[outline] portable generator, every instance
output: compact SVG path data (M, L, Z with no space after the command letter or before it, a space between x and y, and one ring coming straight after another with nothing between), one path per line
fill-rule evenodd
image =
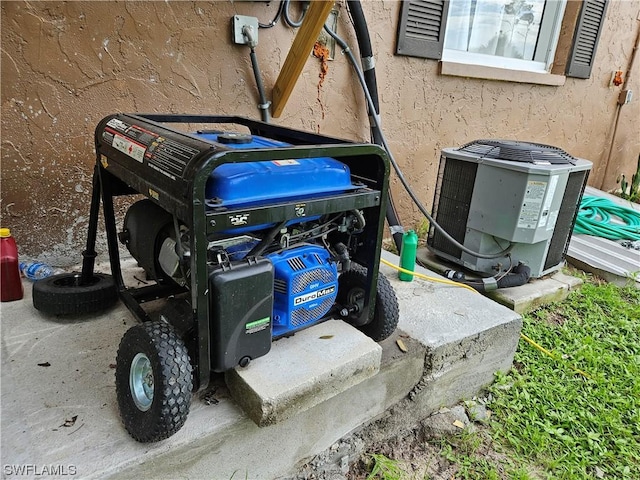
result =
M82 273L51 277L33 297L36 308L53 313L90 310L111 298L109 292L96 299L96 291L113 289L141 323L127 330L121 342L116 363L117 399L125 427L134 438L144 442L161 440L175 433L186 420L193 391L207 388L212 372L223 372L269 353L272 341L330 318L342 318L378 342L393 333L398 321L398 303L390 283L378 270L390 165L383 149L375 145L354 143L237 117L148 114L118 114L105 117L96 127L95 142L97 155L90 220ZM100 199L102 201L113 282L93 272ZM142 287L125 286L122 275L118 242L124 244L152 282ZM128 209L119 232L114 213L114 196L138 196ZM156 299L167 299L157 314L142 305ZM207 127L189 133L191 124Z

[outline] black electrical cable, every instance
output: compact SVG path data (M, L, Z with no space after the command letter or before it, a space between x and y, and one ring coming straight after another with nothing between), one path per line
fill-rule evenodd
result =
M278 10L276 14L270 23L266 24L260 23L258 23L259 28L266 29L271 28L277 24L282 14L284 6L284 0L281 0L279 4Z
M270 103L267 99L264 85L260 71L256 54L255 49L251 46L250 55L251 61L254 74L259 95L260 104L259 102L258 107L260 109L262 122L263 121L268 123L271 120L269 111Z
M296 21L291 18L289 11L290 4L290 0L282 0L283 8L282 15L285 21L289 26L293 28L297 28L301 26L307 11L308 7L308 2L304 2L302 9L302 13L298 21Z
M502 258L508 254L516 246L512 242L507 248L500 252L491 254L485 254L473 251L460 243L441 227L426 210L405 178L389 147L387 140L381 127L379 114L372 114L376 110L363 74L356 61L351 50L344 40L335 33L325 26L325 30L340 46L348 57L356 73L364 92L370 112L374 126L378 131L382 144L388 155L391 163L397 175L408 194L421 212L440 233L450 242L463 251L477 258L488 259Z

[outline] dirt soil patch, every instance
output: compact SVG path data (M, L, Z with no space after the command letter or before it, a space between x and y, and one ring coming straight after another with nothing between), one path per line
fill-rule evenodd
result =
M363 480L369 478L392 479L396 480L413 479L448 480L463 478L480 478L511 479L519 466L514 465L508 456L496 449L486 424L489 414L480 418L475 415L480 404L484 409L482 401L444 408L428 417L416 425L390 438L384 438L383 429L384 421L375 422L337 442L329 449L303 465L294 479L299 480ZM527 479L543 478L527 467ZM470 420L470 416L477 421Z

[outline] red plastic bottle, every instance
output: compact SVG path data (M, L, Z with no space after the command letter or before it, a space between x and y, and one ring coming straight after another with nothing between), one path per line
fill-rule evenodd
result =
M17 247L14 239L10 233L10 229L6 228L0 228L0 257L1 261L0 278L1 302L7 302L22 299L24 293L19 268Z

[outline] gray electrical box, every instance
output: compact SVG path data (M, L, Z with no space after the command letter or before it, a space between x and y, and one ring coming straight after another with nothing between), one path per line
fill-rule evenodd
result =
M245 34L244 29L246 28L252 37L254 42L254 48L258 43L258 37L259 27L258 18L249 16L239 15L234 15L232 18L232 39L235 44L246 45L251 43Z
M512 244L511 258L483 259L472 256L454 245L432 227L427 242L429 248L437 255L483 275L492 276L520 262L530 266L532 277L539 277L558 269L564 260L580 201L592 163L586 160L575 158L558 148L534 143L503 140L477 140L458 149L448 148L442 151L433 209L433 217L446 231L467 248L483 254L499 253Z

